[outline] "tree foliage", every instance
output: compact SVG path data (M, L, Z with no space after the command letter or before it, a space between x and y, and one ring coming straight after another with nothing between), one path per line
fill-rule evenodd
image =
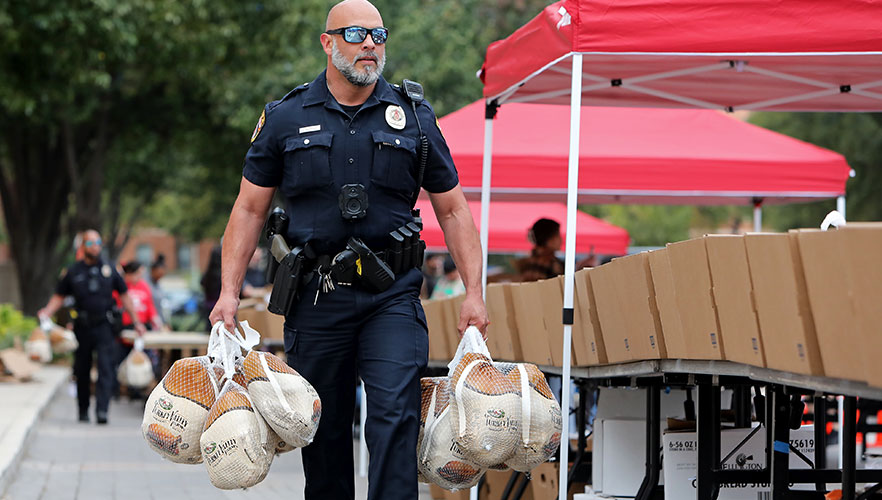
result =
M14 258L17 263L26 313L43 304L74 234L85 227L102 228L114 254L119 234L124 242L128 229L144 218L190 238L218 235L234 199L251 130L265 102L279 98L296 85L313 79L326 63L318 41L331 2L315 0L284 1L278 0L9 0L0 5L0 195ZM451 1L377 0L391 33L386 77L393 82L405 77L421 81L440 115L480 97L480 83L475 77L488 42L505 36L544 7L544 0Z
M882 220L882 115L859 113L754 113L750 119L753 123L838 152L844 155L848 163L855 172L855 177L849 180L846 186L846 215L848 220ZM817 227L828 212L836 207L835 202L827 201L798 205L769 207L765 209L764 222L779 230L786 230L799 227Z

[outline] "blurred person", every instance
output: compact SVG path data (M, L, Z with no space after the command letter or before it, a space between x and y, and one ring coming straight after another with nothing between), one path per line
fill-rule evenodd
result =
M167 299L165 293L162 289L159 282L167 273L166 259L164 254L159 253L154 261L150 266L149 273L145 281L148 285L152 296L154 305L163 324L170 325L170 312L168 309Z
M444 268L445 256L442 254L432 254L427 256L422 269L424 280L421 292L421 298L427 298L431 297L437 282L444 273Z
M211 251L208 263L200 281L204 294L203 309L206 315L213 310L220 296L222 287L221 280L221 259L222 251L221 246L215 246ZM211 329L211 321L209 321L208 328ZM241 295L237 292L237 297ZM207 318L209 316L202 316Z
M135 323L134 319L141 323L149 330L163 330L167 329L159 314L148 281L143 278L142 267L138 261L131 261L122 266L124 280L135 311L135 319L127 311L122 313L122 329L132 329ZM132 350L134 341L118 336L116 345L115 373L119 366ZM130 390L129 395L130 399L139 399L140 395L139 391ZM119 389L119 381L114 377L113 394L117 396ZM119 305L122 305L118 295L115 291L116 298Z
M433 291L430 297L432 299L441 299L456 296L465 293L465 286L460 276L454 261L449 255L444 259L442 269L443 273L437 281Z
M515 266L520 275L520 279L525 282L542 280L554 277L564 273L564 263L556 257L556 252L560 250L562 243L559 223L553 220L545 218L541 218L536 221L528 232L528 239L534 246L529 257L518 260Z
M266 266L264 262L265 253L262 247L257 247L249 262L244 279L242 295L246 297L262 297L265 293L264 288L267 284L266 277Z
M368 500L412 500L418 497L416 447L419 424L420 376L427 365L428 339L419 293L423 278L418 250L399 260L404 248L390 233L413 221L411 209L421 186L426 189L466 286L466 297L460 309L459 332L472 324L484 333L488 321L481 288L481 254L479 238L447 146L432 109L411 84L409 92L382 79L387 31L378 10L366 0L345 0L331 8L320 40L327 57L327 68L313 81L296 88L279 101L268 104L259 118L245 161L239 195L232 210L223 241L222 292L210 317L212 322L223 321L228 329L233 328L245 272L277 187L284 195L290 220L284 234L290 247L308 247L314 255L303 258L312 278L282 291L276 281L276 292L300 291L285 319L285 346L288 362L314 386L322 400L321 423L314 441L302 450L306 500L353 500L354 494L352 426L357 375L364 381L368 406L365 431L370 457ZM357 261L377 272L357 273Z
M93 229L83 232L81 245L82 259L64 270L55 292L45 307L38 311L38 318L51 318L62 305L66 296L74 296L76 316L74 330L79 345L75 353L74 372L77 382L77 395L80 421L89 422L90 391L91 387L90 373L93 362L93 353L97 351L98 379L96 385L96 419L99 424L106 424L108 420L108 408L113 384L116 374L113 369L115 344L111 323L111 311L115 304L112 293L116 290L125 309L134 319L134 327L140 336L146 331L144 325L139 321L125 282L112 266L101 258L102 241L99 233Z

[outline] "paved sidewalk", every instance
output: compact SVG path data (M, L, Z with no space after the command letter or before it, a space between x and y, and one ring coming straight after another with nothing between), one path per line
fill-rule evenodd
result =
M99 427L94 423L86 424L75 421L76 403L66 388L57 392L27 442L27 448L17 470L0 496L0 500L103 500L107 499L136 500L269 499L301 500L304 482L299 450L276 457L269 474L263 482L248 490L227 491L215 489L210 483L204 465L181 465L165 461L149 448L141 436L142 403L123 399L113 402L110 409L110 424ZM366 499L366 478L356 478L356 499ZM420 499L429 499L428 487L421 485Z
M61 366L44 366L34 375L33 380L20 383L16 382L0 383L0 493L7 486L15 473L18 462L25 450L26 443L42 413L57 391L70 376L71 371L69 367Z

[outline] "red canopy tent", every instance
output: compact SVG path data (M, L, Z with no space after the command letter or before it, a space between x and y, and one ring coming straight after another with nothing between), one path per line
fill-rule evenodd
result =
M528 252L532 246L528 241L526 236L529 229L536 220L543 217L559 221L567 220L566 204L550 202L497 202L492 202L493 216L490 221L488 251L502 253ZM605 255L622 255L626 253L629 242L629 236L626 230L581 212L577 212L579 231L576 237L576 252L581 253L589 253L593 249L594 253ZM417 206L421 211L423 219L423 229L421 236L430 251L446 251L444 235L428 200L419 200ZM480 202L470 201L469 206L474 218L478 219L480 208Z
M514 101L570 105L569 152L567 184L567 232L571 239L576 233L575 214L578 195L581 105L611 106L696 107L731 111L737 109L811 111L882 111L882 3L866 0L749 0L708 2L700 0L560 0L513 34L489 46L482 71L487 108L485 114L485 149L482 188L482 220L488 219L494 118L498 105ZM568 245L565 258L563 379L569 380L575 251ZM559 497L567 495L567 469L560 467ZM699 480L697 488L699 498L711 497L713 488ZM638 498L651 497L652 481L645 481ZM569 408L569 391L562 391L562 408ZM560 462L568 463L568 446L560 451ZM562 434L569 435L569 419L563 419ZM854 499L854 482L843 495ZM486 244L486 225L482 226L482 242ZM532 122L535 129L549 124ZM590 163L585 174L594 174Z
M581 109L580 164L590 168L590 173L579 178L579 201L583 203L750 204L761 198L764 204L834 198L845 193L845 185L851 170L842 155L766 129L748 124L713 110L588 107ZM569 109L558 105L512 103L501 108L494 124L493 187L494 200L522 199L563 202L566 196L569 118ZM468 197L475 199L481 194L483 145L479 123L485 111L483 101L477 101L439 120L457 167L461 184Z
M547 7L542 13L507 38L489 45L483 70L484 96L502 103L509 100L570 103L571 55L582 53L583 104L629 106L703 107L721 109L812 110L859 111L878 110L882 104L882 5L867 0L749 0L722 2L695 0L654 1L650 0L562 0Z

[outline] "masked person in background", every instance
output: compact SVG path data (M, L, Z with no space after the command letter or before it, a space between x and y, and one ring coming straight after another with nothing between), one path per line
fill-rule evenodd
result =
M481 286L481 254L479 238L448 149L432 109L412 82L399 87L386 82L381 75L385 62L385 42L390 34L376 8L366 0L346 0L331 8L320 42L327 56L327 68L316 79L293 90L280 100L267 105L254 131L244 167L240 190L223 238L222 291L210 318L233 327L244 275L277 187L285 198L290 221L280 232L300 258L304 279L286 287L297 291L285 317L285 347L288 363L313 385L322 399L322 417L314 442L303 449L306 500L353 500L354 476L351 432L357 375L365 382L368 406L365 432L370 455L368 500L412 500L418 497L416 450L420 407L420 375L427 364L428 342L425 318L419 299L422 259L418 222L412 211L420 186L427 191L466 287L458 327L461 333L471 324L484 331L488 322ZM273 292L283 292L278 274Z
M62 305L66 296L74 296L76 318L74 324L74 332L79 343L75 356L74 373L76 378L80 421L89 422L88 411L90 404L90 373L93 361L93 353L97 351L98 377L96 388L96 419L99 424L107 424L109 402L115 377L114 366L115 342L111 324L111 311L115 305L113 291L118 292L125 309L135 320L133 326L139 334L143 334L146 328L138 319L126 285L114 268L101 258L102 243L100 235L95 229L83 232L81 248L82 260L76 262L64 271L55 293L44 308L37 313L40 318L51 318Z
M158 330L166 328L158 312L149 283L142 277L142 265L136 261L131 261L122 266L124 280L135 311L135 318L126 311L122 316L122 329L133 329L136 320L150 330ZM115 372L131 351L133 347L133 341L121 337L117 337L115 365ZM129 395L130 399L139 399L141 395L138 390L130 390ZM119 389L119 381L114 377L113 394L117 396ZM122 305L117 292L113 293L120 305Z
M528 239L534 246L529 257L516 261L515 266L520 274L521 281L525 282L542 280L554 277L564 273L564 263L556 257L556 252L560 250L562 243L559 223L551 219L541 218L536 221L528 232Z

